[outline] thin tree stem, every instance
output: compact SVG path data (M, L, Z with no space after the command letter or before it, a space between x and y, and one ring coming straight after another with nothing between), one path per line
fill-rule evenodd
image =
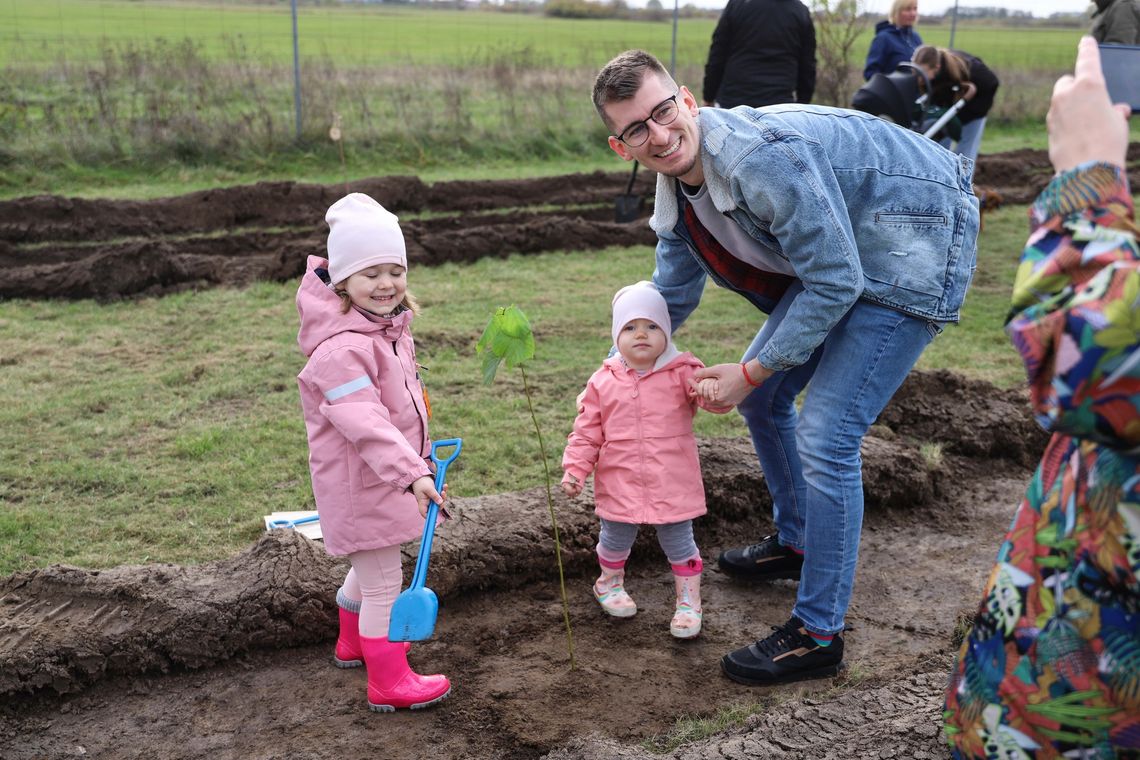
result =
M527 379L525 368L520 365L528 406L537 435L545 474L546 493L548 506L552 524L557 565L558 569L565 626L566 628L571 671L576 669L573 640L560 546L560 539L553 502L549 467L541 432L534 409L531 393Z

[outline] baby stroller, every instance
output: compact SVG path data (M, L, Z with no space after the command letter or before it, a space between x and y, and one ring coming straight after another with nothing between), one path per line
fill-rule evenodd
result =
M966 104L968 97L960 97L948 108L944 109L933 106L930 102L931 84L925 73L919 66L907 61L899 64L896 70L889 74L877 73L853 95L853 108L888 120L912 130L920 132L926 137L933 138L942 132L956 141L960 136L960 126L955 117Z

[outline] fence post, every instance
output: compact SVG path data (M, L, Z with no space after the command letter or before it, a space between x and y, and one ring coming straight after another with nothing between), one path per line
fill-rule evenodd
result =
M948 45L948 48L953 49L958 13L958 0L955 0L952 16L952 22Z
M301 88L299 58L298 31L297 0L291 0L294 71L295 86L294 91L295 119L295 134L296 140L300 141L302 133Z
M678 19L678 8L679 0L674 0L672 35L672 45L669 72L671 76L675 76L676 51L677 41Z

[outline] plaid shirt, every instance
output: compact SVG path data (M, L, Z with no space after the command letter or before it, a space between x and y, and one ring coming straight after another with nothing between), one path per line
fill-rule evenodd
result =
M791 276L760 269L732 255L701 223L691 203L686 203L684 210L685 225L691 235L699 257L704 260L715 275L735 289L771 300L773 304L779 301L788 287L796 279Z

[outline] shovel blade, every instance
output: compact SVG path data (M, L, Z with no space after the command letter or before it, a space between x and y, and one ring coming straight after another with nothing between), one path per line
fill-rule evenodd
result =
M432 637L438 613L438 600L436 594L429 588L420 588L416 589L408 589L399 594L391 611L389 633L389 641L421 641Z
M615 204L615 221L618 223L627 223L635 221L640 217L644 200L641 195L624 194L616 197Z

